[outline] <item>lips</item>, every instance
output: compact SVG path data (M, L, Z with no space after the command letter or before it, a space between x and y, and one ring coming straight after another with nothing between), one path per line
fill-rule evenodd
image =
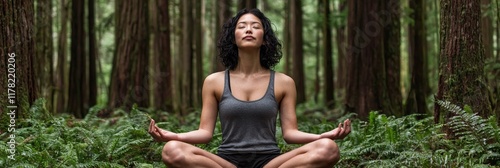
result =
M250 36L246 36L242 39L246 40L255 39L254 37Z

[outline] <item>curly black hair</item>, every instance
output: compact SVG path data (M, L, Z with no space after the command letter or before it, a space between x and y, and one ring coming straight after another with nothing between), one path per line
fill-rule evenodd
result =
M249 13L259 18L262 23L264 32L263 43L260 49L260 65L268 69L272 69L280 60L282 56L281 44L275 35L273 29L272 29L270 20L258 9L241 9L234 17L230 19L223 25L222 30L217 43L218 53L219 58L224 66L229 69L234 69L238 63L238 48L235 42L235 29L237 22L242 15Z

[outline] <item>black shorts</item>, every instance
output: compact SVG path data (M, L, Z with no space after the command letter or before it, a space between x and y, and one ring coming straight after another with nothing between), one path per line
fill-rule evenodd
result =
M216 154L220 157L231 163L237 167L238 168L261 168L263 167L269 162L273 159L279 156L281 154L254 154L256 153L243 154L237 153L239 154Z

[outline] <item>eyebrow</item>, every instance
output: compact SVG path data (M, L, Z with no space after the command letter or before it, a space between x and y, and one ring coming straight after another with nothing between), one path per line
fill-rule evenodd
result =
M242 22L238 22L237 24L241 24L241 23L245 24L248 22L244 21L240 21ZM259 22L254 21L250 23L253 24L257 24L255 23L260 24L262 23Z

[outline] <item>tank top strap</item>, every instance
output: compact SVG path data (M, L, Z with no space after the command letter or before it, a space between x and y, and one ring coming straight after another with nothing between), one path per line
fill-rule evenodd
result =
M223 96L227 94L230 94L231 90L230 85L230 80L229 69L226 69L225 72L225 80L224 87Z
M275 71L273 70L269 70L271 71L270 78L270 82L268 88L270 90L266 91L274 97L274 85L275 81L274 83L275 75Z

